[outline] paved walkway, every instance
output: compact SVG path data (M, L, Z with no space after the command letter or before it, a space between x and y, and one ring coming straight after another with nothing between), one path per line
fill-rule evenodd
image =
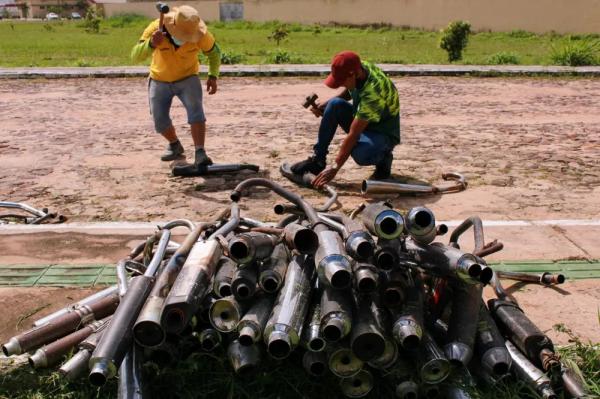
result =
M585 76L600 77L600 67L572 67L550 66L492 66L470 65L416 65L394 64L381 64L382 69L392 76L463 76L467 75L478 76ZM143 77L148 75L148 66L118 66L116 67L59 67L37 68L0 68L0 79L39 78L79 78L102 77L108 78L123 77ZM331 66L324 64L285 64L281 65L221 65L221 76L317 76L324 75L329 72ZM202 65L202 71L207 72L206 66Z

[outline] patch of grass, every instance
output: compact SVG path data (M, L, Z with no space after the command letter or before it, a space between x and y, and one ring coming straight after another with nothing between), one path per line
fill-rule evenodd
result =
M129 56L132 46L136 43L150 20L137 15L121 15L100 21L99 34L87 34L82 27L83 21L66 21L62 24L47 24L52 31L46 34L45 22L36 21L0 21L0 41L2 45L1 67L31 66L70 66L81 60L97 66L134 65ZM338 25L315 25L285 24L289 34L287 39L281 42L279 48L289 54L294 62L311 63L329 63L334 54L350 47L365 59L375 62L400 62L410 64L444 64L448 62L444 51L438 48L439 33L404 27L379 26L353 27ZM551 49L569 41L568 37L555 34L538 35L527 32L489 33L485 32L470 35L468 49L459 63L468 64L485 64L490 54L503 53L519 54L519 62L525 65L538 64L545 65L552 64ZM255 23L244 21L208 22L209 29L216 37L223 52L234 55L244 53L243 63L260 64L271 62L269 58L276 44L268 38L281 23L274 21ZM584 42L572 38L571 42Z
M515 65L520 63L517 55L513 53L501 52L492 55L488 58L486 63L490 65L502 65L511 64Z
M600 41L592 40L574 40L569 37L569 40L561 46L553 46L551 58L553 62L559 65L570 66L583 66L596 65L600 64Z
M224 64L238 64L242 63L245 59L245 57L243 54L239 53L224 51L221 54L221 63Z

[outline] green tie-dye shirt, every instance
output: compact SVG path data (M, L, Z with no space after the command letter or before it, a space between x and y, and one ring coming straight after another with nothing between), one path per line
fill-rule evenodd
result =
M350 90L352 98L354 113L355 118L367 121L369 122L366 131L377 132L384 134L389 137L394 144L400 144L400 111L398 91L393 83L380 68L363 60L362 65L367 72L368 76L362 87Z

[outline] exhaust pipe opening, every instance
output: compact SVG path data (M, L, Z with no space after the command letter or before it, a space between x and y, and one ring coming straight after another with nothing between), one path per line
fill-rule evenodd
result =
M211 351L216 348L217 344L212 338L208 337L204 339L201 344L202 349L206 351Z
M366 259L370 258L373 254L374 253L374 249L372 245L367 241L362 241L357 245L356 252L358 256L362 259Z
M417 226L421 228L425 228L429 226L430 226L433 221L433 219L431 213L426 211L418 211L415 216L414 221Z
M468 267L467 272L470 278L477 279L479 275L480 276L482 269L480 265L475 263L469 266Z
M384 303L388 306L398 306L402 301L402 296L399 291L395 288L389 288L384 291L383 297Z
M168 313L165 320L166 321L166 325L170 331L177 331L183 328L184 319L183 315L180 311L176 310L173 310Z
M318 352L322 351L325 347L325 345L326 345L324 340L318 337L311 340L308 345L309 345L310 350L314 352Z
M231 286L226 284L224 284L219 287L219 295L222 297L232 296Z
M491 280L493 277L494 272L493 271L490 267L482 267L479 276L479 281L480 281L484 284L488 284Z
M319 244L318 237L315 232L309 229L302 229L295 234L293 242L295 247L300 253L305 254L313 254L317 251Z
M278 215L283 215L285 211L285 207L284 205L279 203L280 204L276 204L273 209L274 213Z
M378 254L376 262L377 262L377 266L381 269L386 271L391 270L394 266L395 262L395 258L393 254L389 252L385 251L383 251L379 254Z
M244 259L250 256L250 250L247 245L247 244L241 241L236 241L231 244L229 249L231 256L237 260Z
M325 372L326 371L326 367L324 363L316 362L315 362L310 365L310 371L313 375L318 376L322 376Z
M346 288L350 285L352 276L348 270L340 269L333 273L331 277L331 284L333 288L338 289L342 289Z
M262 285L264 290L268 293L272 293L276 292L279 286L279 282L276 278L272 277L268 277L263 280L263 281Z
M165 337L165 333L160 326L153 322L147 321L142 321L134 326L133 332L137 342L141 345L145 347L152 347L160 345L164 341Z
M279 359L283 359L287 357L291 351L290 344L286 340L280 339L275 339L270 342L268 346L268 351L274 358Z
M368 186L367 181L368 180L363 180L361 186L361 194L366 194Z
M94 365L89 375L89 380L92 385L99 387L103 386L106 384L108 376L108 365L104 361L100 361Z
M395 235L396 232L398 228L398 224L395 218L389 217L385 217L381 220L380 225L380 229L385 235L390 236Z
M499 376L500 376L504 375L508 373L510 368L508 364L503 362L499 362L501 363L496 363L493 367L493 369L494 375Z
M363 277L365 278L360 279L358 283L358 288L359 292L373 292L377 287L377 283L374 279L367 277Z
M237 296L242 299L245 299L249 297L250 295L250 288L245 284L242 283L238 285L237 290Z
M251 336L249 335L240 335L238 339L240 344L243 346L250 346L254 344L254 342Z
M556 283L559 284L563 284L565 281L566 280L564 275L560 274L556 276Z
M408 336L407 336L402 340L401 345L402 347L408 350L415 349L419 346L421 340L420 339L417 335L410 335Z
M331 324L326 326L323 330L323 334L326 340L332 342L338 341L342 337L342 333L338 325L336 325ZM333 322L337 320L331 320Z

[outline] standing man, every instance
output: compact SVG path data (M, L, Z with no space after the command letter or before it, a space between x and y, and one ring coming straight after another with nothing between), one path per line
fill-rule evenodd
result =
M162 135L169 143L166 151L161 157L161 161L171 161L183 155L184 149L178 138L170 117L170 110L173 98L177 96L185 107L195 148L195 166L212 165L212 160L208 157L204 148L206 129L206 123L202 102L202 87L199 77L199 54L201 50L208 58L209 70L206 86L209 95L216 94L220 63L220 50L214 38L194 8L185 5L178 7L174 7L172 11L164 15L164 27L160 28L158 19L149 24L143 33L138 44L134 46L131 56L134 61L140 61L152 55L148 90L150 109L156 131Z
M350 156L360 165L375 165L375 170L371 178L380 180L390 178L393 148L400 143L400 115L398 91L392 82L379 67L365 61L361 61L356 53L344 50L333 58L330 74L324 82L330 88L339 89L335 96L325 102L319 103L311 110L318 116L322 116L317 141L313 148L314 154L306 159L291 166L292 173L301 175L308 172L318 175L313 182L314 187L321 187L333 179ZM327 167L326 160L329 146L339 125L347 134L334 161Z

